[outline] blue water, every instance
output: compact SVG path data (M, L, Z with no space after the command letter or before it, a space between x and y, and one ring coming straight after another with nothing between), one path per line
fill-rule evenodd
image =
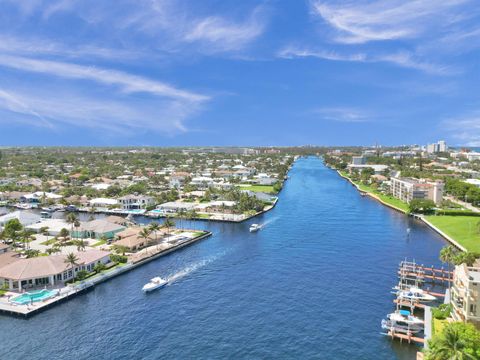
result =
M380 334L380 320L394 309L390 289L397 281L396 270L400 260L407 256L425 264L438 264L438 252L445 242L424 225L360 195L352 186L327 167L317 158L300 159L293 168L275 209L260 217L242 224L223 224L208 222L182 223L187 227L206 228L214 232L214 236L98 286L92 291L26 320L1 316L2 359L50 359L54 358L97 359L225 359L285 359L414 359L416 347L395 342ZM172 283L159 291L145 295L140 288L154 276L168 277ZM252 222L267 224L259 233L249 233L248 228ZM407 238L407 227L412 229Z

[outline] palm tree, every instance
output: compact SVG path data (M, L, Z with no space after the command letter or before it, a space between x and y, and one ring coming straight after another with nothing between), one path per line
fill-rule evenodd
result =
M85 249L88 244L85 240L80 239L75 241L75 245L77 246L77 250L80 251L85 251Z
M39 230L42 235L46 236L46 241L48 242L49 231L49 227L47 226L43 226L45 227L41 227L40 230Z
M77 264L78 258L74 253L68 253L64 260L64 263L69 264L72 270L73 275L73 279L75 279L75 274L74 269Z
M447 326L444 330L442 336L436 341L432 349L428 353L428 359L443 360L458 360L475 359L477 358L466 352L465 353L466 346L465 342L461 338L459 331L455 328L451 326Z
M167 233L170 234L170 229L175 226L175 222L171 219L170 218L166 218L166 219L163 224L163 227L167 229Z
M75 224L78 220L78 217L73 213L69 213L66 218L66 222L70 224L71 224L71 233L73 233L73 228Z
M20 234L21 241L24 243L26 251L27 250L29 249L29 244L31 241L33 237L34 232L31 230L24 229Z
M449 273L450 274L450 264L453 263L454 259L458 252L456 248L451 245L448 246L444 247L443 247L440 252L440 260L445 263L447 263L448 274ZM450 287L450 275L449 276L449 289Z
M146 240L146 243L148 243L148 242L151 232L148 228L145 227L139 232L138 236Z
M125 253L130 250L129 249L127 246L121 245L114 245L113 247L114 251L118 254L122 254L120 255L125 256Z
M154 233L155 241L156 243L157 241L157 233L160 229L160 225L156 222L151 222L149 226L149 230Z

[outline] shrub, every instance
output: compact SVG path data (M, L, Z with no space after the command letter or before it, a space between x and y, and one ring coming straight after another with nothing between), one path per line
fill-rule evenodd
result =
M435 308L432 308L432 315L435 319L442 320L446 319L450 314L452 309L451 305L449 304L442 304Z
M457 216L480 216L480 213L475 212L467 210L437 210L436 213L436 215L440 215Z
M119 263L126 263L128 259L126 256L119 255L113 254L110 255L110 259L112 262Z
M81 270L79 271L78 271L76 275L76 279L82 281L80 280L84 280L87 276L88 278L89 272L85 270Z

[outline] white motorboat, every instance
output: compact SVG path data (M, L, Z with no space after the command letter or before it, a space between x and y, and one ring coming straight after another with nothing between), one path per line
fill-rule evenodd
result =
M409 287L411 288L405 290L401 290L397 293L398 297L404 299L408 300L424 302L428 302L436 300L437 298L421 289L416 287Z
M249 229L250 232L255 232L261 229L261 226L257 224L252 224Z
M393 313L388 314L386 319L382 320L382 329L409 334L407 333L415 334L423 330L424 326L424 322L419 318L412 315L409 311L405 310L398 310Z
M145 292L149 292L155 290L164 286L169 282L165 280L160 277L154 277L156 278L152 278L149 283L145 284L142 289Z

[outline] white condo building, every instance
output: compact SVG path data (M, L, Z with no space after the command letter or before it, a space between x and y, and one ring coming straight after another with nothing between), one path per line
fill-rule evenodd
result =
M434 201L436 204L440 204L443 199L443 195L444 183L441 181L430 182L422 179L391 177L391 192L393 196L407 203L414 199L426 199Z

